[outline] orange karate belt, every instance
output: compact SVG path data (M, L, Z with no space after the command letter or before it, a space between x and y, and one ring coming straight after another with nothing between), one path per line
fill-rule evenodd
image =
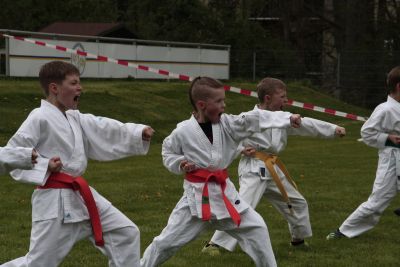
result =
M255 157L263 161L267 169L271 175L281 194L285 202L286 202L290 212L292 213L292 206L288 197L287 192L282 183L274 167L275 164L279 167L284 174L289 183L297 190L298 190L297 186L294 181L291 177L285 166L281 160L279 159L277 155L269 154L257 151L255 154Z
M91 191L88 184L84 178L80 176L76 177L63 173L57 172L59 173L52 173L48 179L45 185L36 187L39 189L71 189L75 191L79 191L83 199L88 210L92 228L96 246L104 246L104 243L102 229L99 213L94 199Z
M214 172L204 169L200 169L187 173L185 179L190 182L197 183L205 183L203 188L202 199L202 221L209 221L211 218L211 210L209 201L208 182L214 182L220 185L222 193L223 200L228 211L234 223L238 226L240 226L241 218L239 213L232 204L226 196L224 192L226 187L226 180L228 177L228 173L226 169L222 170L214 171Z

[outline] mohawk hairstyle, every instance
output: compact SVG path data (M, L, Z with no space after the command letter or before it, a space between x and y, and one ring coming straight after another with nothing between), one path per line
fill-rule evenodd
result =
M189 99L195 111L197 111L196 104L197 100L206 100L210 95L211 89L218 89L223 88L223 84L219 81L215 79L208 77L196 77L192 82L190 87L189 90Z

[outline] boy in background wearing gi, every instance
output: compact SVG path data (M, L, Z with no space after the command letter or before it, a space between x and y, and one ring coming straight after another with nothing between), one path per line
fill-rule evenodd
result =
M37 153L34 149L30 148L25 148L19 147L21 148L0 147L0 175L4 174L15 169L31 169L37 162Z
M10 173L14 179L38 185L32 195L32 227L29 252L24 256L2 265L4 267L19 266L42 267L54 267L59 265L78 240L88 238L109 258L109 266L139 266L140 254L140 241L139 230L135 224L92 188L90 188L82 177L87 165L88 158L103 161L113 160L133 155L146 154L153 131L151 127L132 123L122 123L112 119L80 113L77 109L82 90L79 71L74 65L61 61L53 61L43 65L40 70L39 79L47 100L42 100L40 108L34 109L7 144L12 147L34 147L41 159L47 159L48 166L31 170L16 170Z
M240 187L238 192L242 198L255 209L263 196L282 214L288 223L289 229L291 236L291 245L297 247L302 247L307 246L303 239L312 236L307 200L298 192L295 184L289 175L285 167L277 156L280 153L284 150L287 144L288 135L296 135L328 138L332 138L336 135L341 137L345 135L345 129L336 125L326 122L310 118L302 118L301 126L298 128L275 128L267 129L260 133L255 133L250 137L243 141L239 149L243 155L240 160L238 170ZM267 77L262 80L257 86L257 90L259 102L254 109L257 110L281 111L287 103L287 92L285 83L278 79ZM218 255L220 247L230 251L234 250L238 241L226 233L221 231L216 231L211 240L201 251L213 255Z
M184 187L184 193L169 217L168 224L146 249L141 260L141 266L149 267L158 266L170 258L183 246L194 239L209 226L225 231L237 239L241 247L253 260L257 266L276 266L275 258L272 250L267 227L261 216L244 201L240 197L233 184L229 179L226 170L236 156L239 142L253 133L272 127L287 127L291 124L295 127L299 127L301 119L299 115L293 115L287 112L270 112L262 110L255 110L237 115L230 115L224 114L225 102L225 91L222 84L218 81L207 77L198 77L192 82L189 92L189 97L195 112L191 118L178 124L176 129L164 140L162 147L163 164L171 172L177 174L185 174Z
M336 231L330 233L326 238L329 240L345 237L352 238L358 236L374 227L378 222L383 212L389 205L392 200L396 195L400 187L400 102L400 65L391 70L387 76L386 82L388 93L387 101L377 106L369 118L364 124L361 129L361 136L365 144L378 149L378 153L379 157L375 181L373 187L372 192L367 201L361 204L342 224Z

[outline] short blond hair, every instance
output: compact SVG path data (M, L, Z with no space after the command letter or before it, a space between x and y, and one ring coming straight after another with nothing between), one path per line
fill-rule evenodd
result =
M282 81L278 79L269 77L266 77L259 82L257 86L257 92L260 103L263 103L264 99L266 95L271 95L275 93L277 89L282 89L286 90L286 84Z

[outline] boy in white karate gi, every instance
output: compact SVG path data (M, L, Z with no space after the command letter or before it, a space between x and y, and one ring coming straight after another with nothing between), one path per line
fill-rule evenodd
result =
M240 197L233 184L229 179L226 170L236 156L236 152L239 142L253 133L272 127L287 127L291 124L297 128L300 124L300 116L285 112L270 112L262 110L255 110L237 115L230 115L224 114L225 102L225 92L223 86L219 81L206 77L198 77L192 83L188 93L196 114L189 119L178 124L176 129L164 140L162 148L163 163L168 170L176 174L185 174L184 193L171 214L167 225L159 236L155 237L152 243L147 247L141 260L141 266L149 267L158 266L167 260L183 246L194 239L204 230L210 226L216 229L223 230L237 239L241 247L253 260L257 266L277 266L272 249L266 224L260 215L244 201Z
M30 148L17 147L17 148L4 147L0 147L0 175L4 174L11 171L15 169L31 169L37 162L37 153L34 149Z
M16 170L10 173L17 181L32 183L38 186L32 195L32 227L29 252L25 256L4 264L2 266L54 267L59 265L77 241L88 238L109 258L109 266L139 266L140 254L139 230L135 224L92 188L90 188L82 177L87 165L88 158L102 161L113 160L133 155L146 154L153 131L151 127L132 123L125 124L112 119L80 113L77 109L82 89L80 82L79 70L71 64L60 61L53 61L42 66L39 75L39 79L47 100L42 100L40 108L34 109L7 144L12 147L34 147L38 154L38 163L33 170ZM40 162L46 162L40 166Z
M369 118L364 124L361 129L361 135L363 142L372 147L377 148L379 157L375 181L373 187L372 192L367 201L361 204L342 224L336 231L332 232L327 236L327 240L337 239L343 237L353 238L373 228L378 222L384 210L388 207L400 188L400 65L391 70L387 76L386 82L388 93L387 101L377 106Z
M341 136L345 136L345 129L336 125L326 122L310 118L302 118L302 122L300 128L276 128L268 129L260 133L256 133L242 142L239 148L243 155L240 160L238 170L240 187L239 192L240 196L255 209L263 196L284 216L288 223L289 229L291 236L291 244L294 246L305 246L304 238L312 236L307 200L297 191L296 186L288 174L283 164L279 161L278 154L284 150L287 144L288 135L314 136L315 137L331 138L336 135ZM288 101L286 86L281 80L267 77L262 80L257 86L258 99L260 103L253 109L258 110L281 111ZM225 232L220 231L216 231L211 240L203 249L202 251L211 255L218 255L220 247L230 251L235 249L237 241Z

